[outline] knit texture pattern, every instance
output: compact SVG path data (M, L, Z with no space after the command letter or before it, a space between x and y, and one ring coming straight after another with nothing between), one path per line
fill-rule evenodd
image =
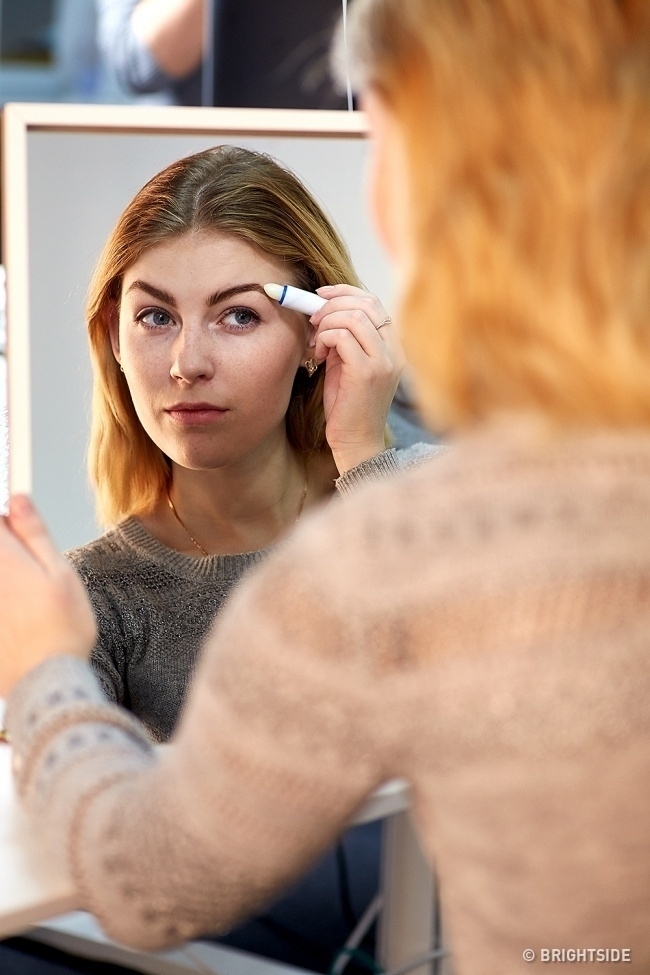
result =
M7 724L16 744L18 785L46 846L65 849L85 907L95 912L113 937L143 947L158 947L219 927L258 907L276 886L296 875L344 826L372 789L394 776L411 782L414 821L440 882L442 915L457 975L507 975L528 970L521 953L526 947L631 947L633 973L650 970L650 834L647 823L650 804L650 433L616 432L521 440L517 431L497 429L468 437L440 458L382 483L367 484L347 500L311 517L233 593L209 637L174 740L159 758L150 756L145 742L114 723L106 703L106 729L120 740L92 741L81 762L65 737L73 726L80 734L98 728L97 705L89 716L44 694L72 684L92 696L93 674L74 661L52 660L23 678L8 701ZM53 748L58 756L54 771L46 765Z
M134 516L93 542L65 553L85 583L98 623L98 640L90 660L109 699L127 708L144 722L154 742L168 741L177 722L204 638L227 598L246 573L270 554L272 548L241 554L197 558L176 552L156 540ZM334 482L338 495L350 494L368 479L381 479L432 457L445 448L419 443L402 450L389 449L346 472Z

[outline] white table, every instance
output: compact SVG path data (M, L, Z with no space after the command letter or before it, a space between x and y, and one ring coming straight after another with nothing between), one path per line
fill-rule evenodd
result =
M433 944L434 888L430 870L423 859L408 816L408 786L396 780L388 783L374 794L355 821L364 822L386 817L382 870L383 907L379 935L379 961L385 969L391 970L430 950ZM16 797L10 768L11 748L0 744L0 938L19 932L46 919L75 910L80 905L71 882L36 853L33 835ZM140 970L171 974L211 970L237 975L237 970L220 961L218 969L212 969L203 955L210 950L207 945L192 946L191 954L202 953L202 964L192 968L187 950L146 956L123 949L104 939L93 921L87 919L88 933L78 935L104 945L103 953L91 952L91 957L99 957L135 967L134 957L141 956ZM35 935L54 944L65 946L56 936L57 922L47 928L37 928ZM255 958L259 971L274 975L283 967ZM430 965L414 969L414 975L429 975ZM79 919L71 928L81 931L84 926ZM226 954L245 955L228 949L216 949ZM147 957L155 959L154 967L146 968ZM83 951L68 942L67 950ZM59 927L65 933L67 924L64 920ZM54 931L55 935L49 938L46 931Z

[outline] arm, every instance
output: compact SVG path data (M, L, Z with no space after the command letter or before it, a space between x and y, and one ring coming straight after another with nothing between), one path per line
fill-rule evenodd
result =
M198 68L202 60L203 48L204 0L140 0L132 12L131 23L134 34L149 51L160 68L169 78L183 78Z
M48 848L69 851L68 867L78 885L84 907L94 912L113 937L141 947L158 947L226 926L267 899L273 890L292 879L341 830L368 793L385 777L370 731L381 719L368 687L371 683L348 635L346 648L336 645L344 638L339 620L331 619L311 557L301 562L286 548L237 592L210 638L176 738L160 758L154 756L135 720L103 702L88 668L77 660L58 657L57 651L75 646L83 658L84 646L56 618L25 643L25 633L15 633L29 660L52 657L21 680L8 701L7 724L15 744L15 769L19 790ZM46 551L46 574L28 563L21 575L16 569L16 538L0 526L0 585L11 575L17 594L31 581L32 604L47 609L66 575L54 555ZM15 517L14 535L30 544L30 525ZM6 635L0 633L0 650L6 649ZM313 634L318 634L318 647L309 646ZM285 583L278 593L278 573Z
M200 66L202 56L202 36L203 0L98 0L98 22L97 41L105 62L125 89L138 94L159 91L167 87L171 79L184 77Z

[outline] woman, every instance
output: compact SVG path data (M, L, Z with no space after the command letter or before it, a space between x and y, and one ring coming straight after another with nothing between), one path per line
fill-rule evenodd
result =
M344 244L316 201L293 174L264 154L223 145L177 161L150 180L127 207L108 240L91 283L87 315L95 378L89 463L100 518L112 529L95 541L67 554L90 594L99 630L91 661L108 697L139 716L156 742L168 741L177 721L203 638L234 587L311 508L367 478L390 472L414 451L385 450L386 418L403 363L400 341L378 300L361 289ZM303 967L326 969L377 888L379 832L374 826L352 830L301 885L265 916L228 935L225 942ZM263 284L278 281L321 293L329 302L313 318L283 308L264 293ZM341 896L350 874L352 908ZM307 910L321 923L305 931Z
M650 263L650 102L647 97L650 11L637 0L461 0L358 0L351 30L353 61L375 136L371 196L379 227L400 273L402 327L428 417L455 429L456 445L444 458L359 493L309 520L235 595L211 635L174 743L165 757L153 758L143 731L105 704L84 663L94 639L92 616L25 499L16 499L9 526L0 536L8 601L40 608L3 640L18 658L3 663L5 686L25 674L8 701L20 789L51 849L66 847L82 899L118 937L145 946L169 943L248 911L327 843L378 782L399 774L411 781L415 822L440 881L442 913L458 975L522 971L533 958L560 972L565 960L550 951L563 948L614 969L604 952L627 949L630 972L650 969L648 838L650 559L650 344L647 339Z
M345 246L317 202L294 175L263 154L223 145L177 161L150 180L124 211L105 247L91 283L87 313L94 377L89 465L100 519L113 529L93 543L68 553L90 594L100 630L92 661L109 698L129 708L146 724L155 741L166 741L174 729L202 639L233 586L313 507L368 477L388 473L414 453L385 450L386 418L404 361L399 338L378 299L361 289ZM312 318L282 307L265 294L263 284L278 281L321 293L329 302Z

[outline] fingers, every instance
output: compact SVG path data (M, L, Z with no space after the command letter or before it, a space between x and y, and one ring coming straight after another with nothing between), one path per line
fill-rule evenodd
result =
M382 351L380 355L370 355L366 347L361 344L349 328L335 328L331 327L320 333L314 350L315 358L319 361L327 360L328 367L339 361L352 369L359 380L368 381L373 378L381 382L388 382L395 372L395 366L391 358L387 353ZM329 354L331 349L335 353L334 360Z
M366 355L375 358L381 358L388 353L391 357L399 359L401 352L401 342L389 319L385 310L377 297L361 289L345 285L337 285L319 289L319 293L327 299L327 304L309 319L316 331L313 343L316 349L316 359L322 359L326 353L318 340L326 331L348 329ZM380 332L379 325L383 326Z
M9 512L7 522L14 536L21 542L24 547L41 565L45 570L52 574L57 572L61 563L61 557L57 551L42 520L29 498L25 495L15 495L10 499Z
M364 313L368 324L376 329L388 316L379 299L374 295L362 289L346 285L336 285L318 288L318 294L329 303L312 316L310 320L313 324L319 324L323 318L335 311L346 311Z
M333 334L340 335L345 332L352 337L359 348L367 356L374 358L383 358L387 351L381 336L364 311L357 308L333 310L321 317L315 337L315 355L317 359L323 358L325 354L322 347L332 348L331 338Z

